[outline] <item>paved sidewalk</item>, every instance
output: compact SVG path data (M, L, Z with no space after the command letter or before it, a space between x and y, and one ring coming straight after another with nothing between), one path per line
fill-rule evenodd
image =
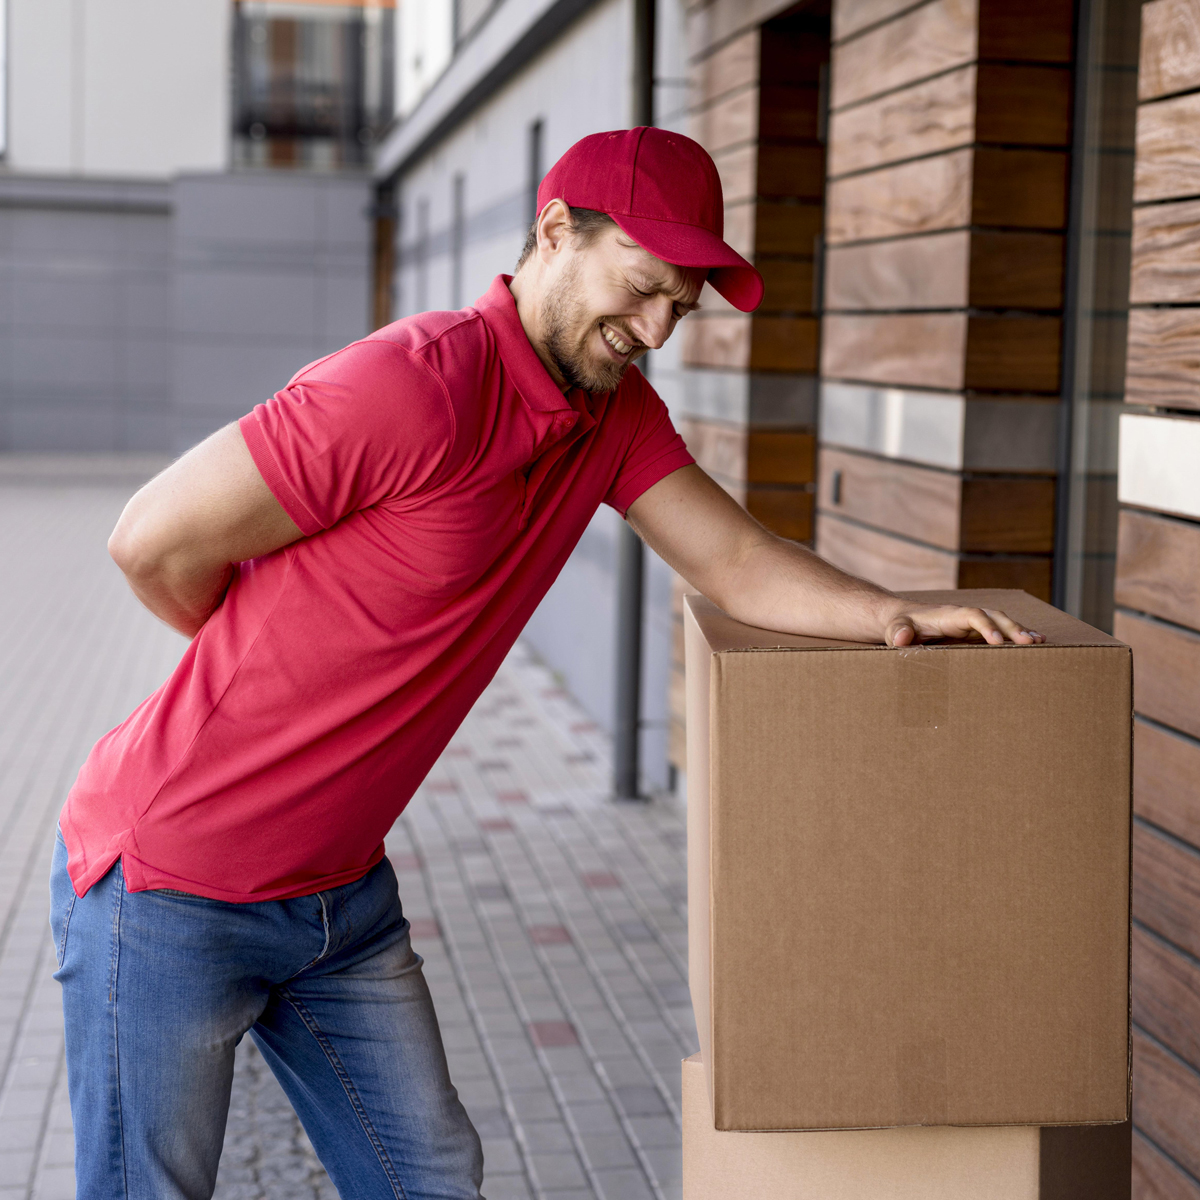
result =
M485 1142L488 1200L637 1200L680 1195L679 1062L697 1046L686 985L684 814L669 798L643 806L616 806L606 799L608 743L527 649L518 645L387 840L416 947L425 957L455 1080ZM46 884L55 817L76 770L96 736L123 718L170 670L184 643L141 610L104 554L105 538L145 463L97 459L87 466L48 460L0 462L0 547L8 581L0 596L0 1175L0 1200L55 1200L75 1195L59 1001L47 922ZM286 1099L247 1038L240 1050L217 1196L225 1200L335 1196Z

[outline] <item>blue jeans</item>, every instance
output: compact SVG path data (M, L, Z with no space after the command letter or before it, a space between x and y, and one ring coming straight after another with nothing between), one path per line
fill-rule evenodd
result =
M67 871L67 851L59 834L51 877L51 921L64 1003L68 1079L76 1145L77 1200L205 1200L212 1196L227 1118L236 1045L248 1030L286 1092L340 1195L351 1200L479 1200L483 1163L479 1139L452 1085L429 992L399 902L395 875L386 858L359 881L329 891L288 900L235 904L169 891L127 892L119 863L82 898L76 898Z

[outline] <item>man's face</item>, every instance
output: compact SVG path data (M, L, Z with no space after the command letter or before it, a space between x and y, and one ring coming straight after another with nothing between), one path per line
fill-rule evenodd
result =
M590 243L572 236L553 280L549 282L542 304L542 334L545 352L567 385L598 394L616 389L629 363L663 344L680 318L699 306L697 302L707 271L702 268L680 268L656 259L614 225L601 231Z

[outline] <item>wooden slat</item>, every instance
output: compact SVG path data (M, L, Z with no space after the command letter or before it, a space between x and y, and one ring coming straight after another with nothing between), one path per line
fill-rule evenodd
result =
M1200 855L1146 826L1136 822L1133 833L1132 900L1133 915L1152 930L1195 956L1200 952Z
M755 315L752 322L749 366L755 370L815 373L818 363L818 343L820 324L816 317Z
M1051 597L1052 560L1048 555L1040 558L1008 556L964 556L960 561L956 588L1014 588L1026 591L1038 599L1049 602Z
M1200 743L1150 724L1140 718L1134 725L1135 751L1133 777L1134 807L1137 814L1194 845L1200 846Z
M766 198L791 197L821 201L825 192L825 151L822 145L784 145L762 144L758 147L757 170L757 194Z
M1062 304L1065 238L1062 234L1037 232L974 230L970 242L970 305L983 308L1030 309L1060 309Z
M813 534L813 496L811 492L791 489L760 487L752 486L746 490L745 508L769 530L782 537L798 541L809 541Z
M691 115L690 135L699 142L712 154L734 145L755 141L758 137L759 93L752 85L748 85L696 111Z
M1136 1129L1133 1136L1132 1159L1132 1200L1200 1200L1200 1184L1185 1174Z
M978 141L1031 146L1067 146L1070 142L1072 91L1072 74L1069 68L1053 65L1033 65L985 62L978 65L976 135Z
M964 227L971 223L973 151L961 150L929 159L925 159L829 182L827 194L827 240L830 245L852 241L914 234Z
M1135 1124L1194 1175L1200 1171L1200 1077L1135 1029L1133 1037L1134 1081L1133 1089Z
M761 79L763 84L818 84L824 67L829 63L830 53L829 19L816 14L799 13L770 21L763 26L761 46Z
M726 93L758 81L760 61L760 38L758 26L729 42L710 55L692 65L693 106L712 100Z
M756 207L752 201L725 205L723 237L727 244L744 257L753 258L755 254L755 241Z
M976 31L975 4L969 0L934 0L848 42L833 47L831 104L834 109L907 84L972 61L976 56Z
M820 452L818 476L818 508L952 552L959 548L962 477L954 473L919 467L911 464L878 459L823 446Z
M733 146L712 155L719 176L724 200L730 204L751 199L757 194L756 177L758 153L757 144Z
M973 316L969 322L963 383L969 388L1016 391L1056 392L1060 385L1061 320L1057 317L1013 315L997 316Z
M1200 87L1200 9L1194 0L1153 0L1142 6L1142 30L1138 84L1139 98L1143 101L1193 88Z
M760 256L756 264L764 282L764 297L759 312L765 314L776 312L787 312L795 314L807 314L813 312L814 298L814 265L812 259L769 260Z
M1117 572L1115 599L1117 604L1200 630L1200 524L1127 509L1119 517Z
M922 590L954 588L958 586L958 560L956 555L929 547L923 547L887 534L843 521L825 512L818 512L816 523L816 547L818 554L849 573L866 578L882 586L896 590Z
M949 308L965 307L968 303L968 280L972 237L966 230L860 245L829 247L825 262L826 309L859 311Z
M683 323L680 331L683 339L682 358L688 365L744 369L749 366L751 329L750 316L738 315L709 316L694 314Z
M1134 202L1158 201L1200 194L1200 156L1196 152L1197 141L1200 136L1200 92L1140 106L1137 115Z
M835 41L844 39L872 25L880 22L911 6L914 0L839 0L833 7L833 37Z
M747 253L812 255L815 239L821 234L825 207L819 203L793 204L763 201L754 208L754 248ZM729 218L728 211L726 217L728 228Z
M1194 1066L1200 1063L1200 966L1142 929L1135 927L1132 932L1133 1002L1133 1021Z
M1192 633L1126 612L1118 612L1115 617L1114 634L1134 648L1135 706L1139 713L1196 737L1200 737L1200 635Z
M816 436L810 432L775 430L751 430L748 437L746 475L750 483L809 484L815 479Z
M1065 63L1071 60L1074 18L1074 0L979 0L979 55L981 59L994 59Z
M791 86L762 84L759 94L759 135L765 139L815 139L819 134L820 92L816 86Z
M1038 229L1062 229L1066 222L1069 158L1065 152L1033 149L1005 149L981 146L975 151L972 214L972 223L978 225Z
M822 325L821 375L825 377L903 386L930 387L957 390L963 386L967 327L966 313L926 313L918 314L861 315L827 314Z
M1134 304L1200 303L1200 201L1190 200L1148 206L1134 209L1131 260L1130 302Z
M1200 366L1200 308L1135 308L1129 312L1125 397L1128 403L1200 409L1200 389L1196 388Z
M976 68L973 64L860 105L831 114L829 134L829 170L831 177L968 145L975 140L975 90Z
M1020 553L1050 553L1054 546L1055 480L1042 477L999 478L977 476L966 479L963 484L960 547L964 552Z

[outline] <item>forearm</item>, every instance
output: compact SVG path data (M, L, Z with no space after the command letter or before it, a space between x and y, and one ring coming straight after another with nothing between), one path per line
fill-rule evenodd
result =
M233 574L233 565L203 565L165 562L153 564L121 565L132 591L142 604L159 619L188 638L194 637L222 601Z
M790 633L852 641L883 642L890 624L904 608L904 602L888 591L843 572L804 547L763 532L744 553L739 563L712 588L712 600L743 623Z

